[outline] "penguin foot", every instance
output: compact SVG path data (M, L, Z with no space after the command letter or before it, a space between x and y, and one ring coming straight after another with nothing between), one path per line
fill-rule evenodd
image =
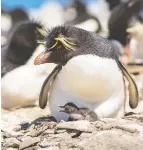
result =
M90 110L87 108L78 108L75 104L71 103L67 103L66 105L62 106L59 107L61 108L60 112L63 112L69 114L70 118L69 116L69 120L73 120L74 121L79 120L83 120L94 121L98 120L98 118L95 112Z

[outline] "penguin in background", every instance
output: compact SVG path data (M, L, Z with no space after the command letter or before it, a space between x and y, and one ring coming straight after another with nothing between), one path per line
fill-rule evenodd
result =
M107 0L105 1L109 3L109 8L111 11L117 6L121 3L121 0Z
M41 30L43 30L43 26L40 24L36 22L32 21L33 22L27 22L27 21L23 23L18 25L14 28L10 37L9 36L9 41L8 45L2 46L2 64L1 68L2 74L1 73L2 78L1 83L1 104L2 108L7 109L11 109L23 107L31 105L35 105L37 101L39 96L39 92L41 88L42 84L47 76L52 70L55 65L53 64L47 64L39 66L34 66L33 63L35 57L44 50L44 48L37 40L43 41L43 37L41 33Z
M9 31L8 36L8 40L7 44L3 45L1 48L1 75L2 77L8 72L12 70L21 65L24 65L32 55L38 45L37 41L36 41L38 38L42 40L42 37L40 33L38 31L37 33L37 28L42 29L43 27L43 26L36 22L32 21L25 21L25 22L17 24L14 28Z
M47 78L43 84L40 94L39 100L39 104L40 108L45 109L48 100L51 114L55 117L57 121L64 120L68 120L69 114L61 111L61 107L69 103L72 103L79 108L86 108L90 110L96 114L98 119L108 117L124 117L125 93L125 86L123 78L125 76L129 83L129 96L130 98L129 103L131 108L136 108L138 104L138 92L137 87L134 81L130 75L124 67L120 62L116 53L112 46L108 40L97 35L91 32L78 28L70 26L57 26L48 32L46 39L46 50L39 55L35 59L34 64L37 65L48 63L56 63L57 65L55 68Z
M9 12L10 15L12 19L12 25L14 26L16 23L21 22L28 21L29 19L29 17L27 13L24 9L20 8L17 8Z
M126 31L127 27L128 29L129 23L129 22L133 16L137 14L142 10L143 6L143 1L141 0L127 0L129 1L125 2L122 3L118 6L114 8L109 19L108 24L109 31L109 35L108 39L114 39L118 41L124 46L126 46L127 42L127 37L128 33Z
M52 70L55 66L55 64L47 64L39 66L34 66L33 63L35 57L44 50L44 47L41 45L39 45L34 51L32 55L24 65L19 66L12 70L8 72L2 77L1 84L1 104L2 108L10 110L17 109L23 107L36 105L37 101L38 101L41 87L48 74L50 74Z
M94 16L88 13L85 5L79 0L74 0L72 6L71 4L71 8L74 8L76 11L76 17L72 20L67 21L66 20L65 25L73 25L80 28L90 31L94 31L94 32L98 33L100 32L102 28L99 20L96 16ZM65 10L68 10L68 8L65 8ZM69 14L68 17L69 19ZM66 12L65 14L67 14Z
M127 29L127 32L130 34L131 38L129 44L129 48L130 56L136 59L142 59L143 62L143 23L137 22L134 26Z
M24 9L20 8L15 8L15 9L8 11L4 9L3 8L1 12L2 16L1 14L2 22L1 30L2 34L1 33L2 37L2 41L1 45L5 44L7 41L7 37L8 31L14 27L15 27L16 24L21 22L21 23L29 20L29 17L27 13Z

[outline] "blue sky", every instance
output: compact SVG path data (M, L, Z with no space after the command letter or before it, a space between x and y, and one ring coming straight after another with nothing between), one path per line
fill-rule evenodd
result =
M2 7L7 9L9 10L17 7L21 7L26 9L29 10L31 8L39 8L44 2L48 2L53 1L58 2L63 5L67 5L65 4L69 5L67 4L73 1L71 0L2 0L1 3ZM98 1L96 0L80 0L86 4Z

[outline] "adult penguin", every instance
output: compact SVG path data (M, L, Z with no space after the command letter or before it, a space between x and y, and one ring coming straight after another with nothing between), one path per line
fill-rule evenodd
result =
M105 1L109 3L109 8L111 11L117 6L121 3L121 0L107 0Z
M41 36L41 30L44 28L39 23L33 22L24 22L16 27L9 38L9 41L8 45L3 46L2 49L2 64L1 68L2 72L1 77L2 75L1 86L1 104L2 108L7 109L11 109L32 105L34 105L37 100L38 100L39 92L43 83L47 76L52 70L55 65L51 64L44 65L38 66L34 66L33 63L34 59L37 55L43 51L44 47L38 43L37 42L38 39L42 40L44 36Z
M2 43L1 45L5 44L6 42L7 44L7 36L9 36L9 35L8 31L15 27L16 25L16 24L24 22L29 20L30 21L28 14L24 9L20 8L16 8L14 9L9 11L4 9L2 9L1 14L2 12L1 18L2 16L2 25L1 29L2 35Z
M82 29L70 26L59 26L54 28L50 31L46 37L46 49L44 52L37 56L34 62L37 65L47 63L55 63L59 65L55 68L45 81L41 90L39 101L39 104L42 109L46 107L47 101L49 101L49 104L52 115L59 121L62 120L68 120L69 116L66 112L60 112L60 107L68 103L73 103L79 108L87 108L90 110L94 111L98 118L111 117L124 117L125 93L125 87L123 77L124 76L128 79L129 83L129 88L130 104L131 108L136 108L138 103L138 94L137 87L134 81L122 64L121 64L115 51L108 40L99 36L95 34Z
M97 33L101 31L101 27L102 28L100 23L97 17L92 15L88 13L85 5L79 0L74 0L72 5L70 5L72 6L70 7L75 9L77 14L76 13L76 17L72 20L68 21L65 22L65 25L74 25L81 28L87 29L90 24L92 24L93 31ZM67 9L66 7L65 10Z
M114 8L111 15L109 19L108 25L109 31L109 37L107 38L112 39L118 40L124 47L126 45L128 41L127 42L127 37L128 33L126 31L127 27L128 29L129 23L129 22L133 16L137 14L139 12L140 12L143 7L143 1L141 0L129 0L126 2L122 3L118 6Z
M40 33L39 33L37 29L41 29L44 27L37 22L28 21L21 23L17 24L14 28L10 30L8 36L8 40L7 44L3 45L1 51L1 75L2 77L8 72L19 66L24 65L30 58L38 45L37 41L35 40L43 38L42 37Z

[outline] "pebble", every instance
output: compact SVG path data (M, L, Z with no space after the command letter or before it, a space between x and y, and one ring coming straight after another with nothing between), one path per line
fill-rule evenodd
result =
M92 130L92 126L89 121L85 120L81 120L79 121L64 122L60 122L57 126L56 128L59 129L66 129L77 130L85 132L92 132L93 128Z
M5 141L4 145L2 146L7 147L18 148L20 143L20 141L19 141L15 138L7 138Z
M31 146L39 142L40 142L40 138L36 137L27 137L24 141L20 143L19 150L22 150Z
M43 133L48 127L49 126L45 126L42 128L37 129L39 130L34 129L30 130L30 131L27 135L34 137L36 137Z
M5 150L18 150L15 148L8 148Z
M13 137L17 137L23 135L22 133L16 132L8 128L4 128L6 129L2 129L3 133L3 136L8 138Z
M39 142L39 146L42 148L48 147L51 146L56 146L60 144L57 142L50 141L46 139L44 139L40 144Z
M42 148L38 150L60 150L58 146L51 146L47 148Z

